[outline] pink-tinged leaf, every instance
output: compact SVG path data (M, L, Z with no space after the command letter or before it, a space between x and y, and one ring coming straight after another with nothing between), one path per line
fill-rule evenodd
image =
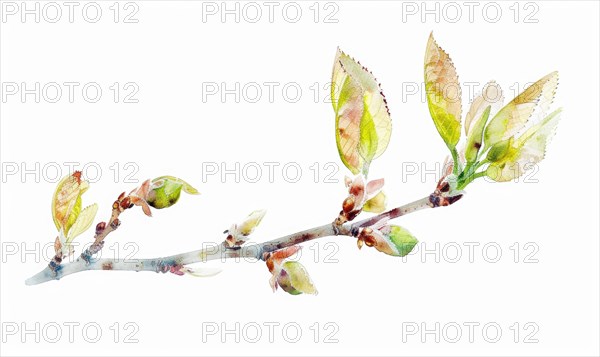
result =
M130 196L130 200L134 205L139 206L141 207L144 213L145 214L150 217L152 216L151 208L145 200L139 197L135 196Z
M81 210L82 202L81 196L86 192L89 187L88 182L81 179L81 171L76 171L76 172L63 178L58 184L52 199L52 214L55 225L58 230L62 232L64 237L66 237L70 228L75 222Z
M373 180L367 183L366 192L367 190L367 197L370 198L374 197L383 188L384 184L384 179L382 178L380 179Z
M356 82L352 78L348 76L343 84L338 102L338 109L336 113L336 141L340 157L342 161L352 173L357 174L362 170L364 163L359 154L358 148L360 143L360 123L363 113L363 97L364 93Z
M369 71L353 59L338 49L334 64L332 76L332 100L336 121L336 142L341 160L354 175L362 172L367 173L371 161L381 155L386 149L391 136L391 120L385 99L375 78Z
M440 47L439 47L431 34L426 48L424 72L425 76L425 87L429 110L437 130L444 141L450 149L454 149L460 138L461 114L461 92L456 71L451 59L447 53Z

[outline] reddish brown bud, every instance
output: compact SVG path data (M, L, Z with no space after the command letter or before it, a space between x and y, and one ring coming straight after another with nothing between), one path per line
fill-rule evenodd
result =
M123 192L119 195L118 200L119 201L121 201L125 196L125 192Z
M355 210L353 211L352 211L347 214L346 215L348 221L352 221L353 220L360 214L362 210Z
M355 200L354 196L351 195L344 200L342 205L343 211L347 213L353 210L355 205Z
M363 192L364 188L363 186L357 185L352 185L350 188L349 192L351 195L358 196Z
M369 227L366 227L365 229L364 227L360 234L362 236L371 235L373 233L373 229Z
M366 246L371 247L375 245L376 243L375 237L371 235L367 235L369 236L364 237L365 245L368 245Z
M106 227L106 222L99 222L96 226L96 232L95 230L96 235L101 234L104 230Z
M130 197L128 196L121 200L120 205L122 209L128 209L130 207L131 203Z
M116 218L111 222L111 226L114 230L115 229L119 227L121 223L119 219L117 218Z

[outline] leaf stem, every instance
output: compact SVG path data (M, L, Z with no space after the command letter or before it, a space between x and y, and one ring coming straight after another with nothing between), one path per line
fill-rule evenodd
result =
M450 150L451 152L452 158L454 163L453 168L453 174L456 175L457 175L462 171L461 164L458 157L458 153L455 146Z

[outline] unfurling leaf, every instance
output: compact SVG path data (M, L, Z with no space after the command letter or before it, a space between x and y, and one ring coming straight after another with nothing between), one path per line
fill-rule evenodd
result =
M263 259L272 275L269 282L274 292L278 288L276 287L281 286L283 290L293 295L296 295L304 293L309 294L318 294L306 270L300 263L293 261L284 261L288 258L298 252L302 248L299 246L291 246L277 251L263 254Z
M425 87L427 100L430 113L438 132L450 150L454 150L460 138L461 132L461 90L459 85L458 78L455 68L448 54L439 47L431 34L429 38L425 55L424 67Z
M129 195L130 203L138 206L142 207L143 211L147 216L151 217L152 215L151 209L146 200L147 200L150 188L150 180L145 180L139 187L131 191Z
M382 218L374 224L368 227L361 228L358 232L357 239L358 248L361 249L363 245L373 247L379 251L392 256L404 256L411 252L418 241L408 230L398 226L388 224L389 218Z
M405 256L410 253L418 241L409 231L402 227L398 226L392 225L389 235L388 234L389 239L396 249L400 257Z
M308 273L301 263L293 261L286 261L282 266L276 281L282 289L292 295L296 295L304 293L307 294L317 294L317 290L312 282Z
M486 171L487 176L496 181L501 182L509 181L522 175L526 170L528 165L539 163L544 158L546 147L553 135L557 126L560 117L561 109L559 109L550 114L539 123L533 126L511 143L508 147L507 151L500 160L491 164Z
M333 68L331 93L336 125L336 141L339 154L343 163L353 174L357 174L361 171L366 174L372 160L380 156L387 148L391 134L391 120L386 102L379 85L374 76L369 71L340 50L338 49Z
M239 231L241 234L246 236L251 234L258 225L259 225L266 213L266 210L256 210L251 213L239 226Z
M345 180L346 187L348 187L348 197L343 201L342 210L335 223L339 225L352 220L362 211L369 200L374 199L380 193L384 183L384 179L380 179L372 180L365 184L365 178L363 174L359 174L352 178L346 177ZM385 194L372 201L368 208L375 210L382 209L380 205L385 205Z
M499 111L489 122L485 130L484 138L486 146L490 147L503 140L505 140L515 135L524 127L534 111L537 107L541 116L545 115L553 99L558 83L558 72L552 72L539 80L527 88Z
M367 201L366 202L363 207L363 210L367 212L378 213L385 211L387 198L384 192L380 191L379 193L372 198Z
M465 160L469 163L476 162L478 154L482 146L483 138L483 132L491 111L491 106L488 105L483 112L480 117L473 126L472 130L468 133L466 146L465 149Z
M182 190L189 194L200 194L197 190L183 180L172 176L162 176L152 180L146 197L145 198L146 202L151 206L157 209L161 209L170 207L178 201Z
M240 246L248 240L248 237L260 223L267 212L264 210L257 210L249 214L247 218L243 222L239 224L233 224L230 229L226 231L228 235L225 242L229 247Z
M92 224L98 209L97 204L93 204L83 209L77 218L75 222L68 232L66 242L68 244L74 240L74 238L86 231Z
M366 239L365 243L370 246L374 246L379 251L389 255L402 257L410 253L418 241L409 231L399 226L391 225L387 225L381 228L373 230Z
M73 249L70 245L74 238L81 234L90 227L97 212L97 205L95 204L89 206L82 210L82 195L86 192L89 187L89 182L82 180L80 171L77 171L63 178L58 184L52 200L52 214L55 225L59 232L58 240L55 244L57 253L62 249L64 254L68 254Z

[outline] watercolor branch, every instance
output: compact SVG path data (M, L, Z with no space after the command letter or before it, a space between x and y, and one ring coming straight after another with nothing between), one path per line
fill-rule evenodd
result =
M220 245L166 257L147 259L94 259L95 255L102 249L107 236L120 226L120 214L138 205L147 216L152 216L152 209L165 209L177 203L182 193L198 194L197 190L183 180L170 176L162 176L145 182L127 195L123 192L113 203L110 220L97 223L93 243L73 262L65 263L65 258L73 254L72 240L90 227L97 211L97 204L82 209L82 196L90 186L77 171L60 181L52 199L52 215L59 234L55 241L55 256L45 269L25 281L27 285L35 285L87 270L148 271L205 277L217 274L219 269L193 268L189 265L218 259L253 258L264 261L271 275L270 284L274 292L279 287L291 294L318 293L303 264L289 259L301 249L301 244L321 237L340 236L356 239L359 250L365 245L391 256L406 256L418 242L407 229L389 223L394 219L423 209L450 206L464 196L465 188L478 178L485 177L498 182L510 181L522 175L530 166L542 160L558 123L560 109L548 114L558 83L558 73L553 72L541 78L504 106L502 91L494 81L487 82L481 93L473 99L462 125L461 115L462 99L456 70L448 54L441 49L430 34L426 50L424 72L427 102L435 127L449 150L441 177L433 193L419 200L386 211L384 179L368 180L369 168L373 161L385 152L391 137L391 120L386 100L377 81L370 71L341 51L337 51L333 69L331 94L335 118L337 148L342 162L354 176L345 178L348 195L343 201L341 210L333 222L260 243L247 243L265 215L263 210L256 211L224 232L225 238ZM364 212L375 213L370 217L355 221ZM459 151L463 125L465 138Z

